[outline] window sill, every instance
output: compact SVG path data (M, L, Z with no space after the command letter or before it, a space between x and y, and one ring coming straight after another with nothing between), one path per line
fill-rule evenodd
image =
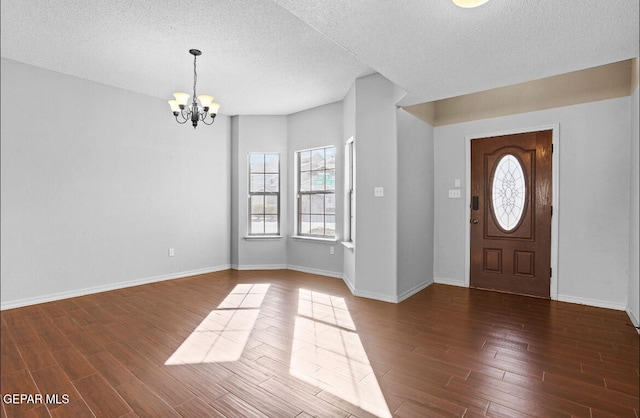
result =
M294 235L290 238L297 240L303 241L314 242L324 243L328 244L337 242L337 238L328 238L314 237L304 236Z
M251 235L242 237L246 240L277 240L283 238L283 236L281 235Z
M348 242L344 241L340 243L346 248L352 251L354 251L354 247L355 249L353 242Z

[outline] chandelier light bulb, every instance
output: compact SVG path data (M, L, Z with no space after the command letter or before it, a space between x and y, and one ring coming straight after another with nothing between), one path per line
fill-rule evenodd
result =
M213 101L214 97L209 95L199 95L198 98L202 107L205 108L209 108L212 101Z
M169 100L168 103L170 104L171 110L174 114L175 115L177 115L181 110L180 106L177 101L178 100Z
M472 8L480 6L488 2L490 0L452 0L454 4L455 4L460 7L465 8Z
M175 99L179 105L184 106L187 104L190 96L188 94L179 92L176 92L172 95L174 95Z

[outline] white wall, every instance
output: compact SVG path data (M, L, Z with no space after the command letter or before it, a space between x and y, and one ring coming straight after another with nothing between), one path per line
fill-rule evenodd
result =
M630 118L629 97L615 99L452 125L435 128L435 231L434 274L436 282L464 285L465 276L465 199L447 199L447 192L455 178L466 179L465 166L465 136L528 128L559 123L559 143L555 150L560 153L559 171L559 207L554 209L554 215L559 217L559 268L558 275L558 299L620 309L627 305L629 242L629 154L623 150L629 150Z
M400 96L398 89L394 84L379 74L356 79L355 94L355 124L357 201L356 210L355 278L355 294L376 299L391 301L397 301L397 208L398 162L396 104ZM374 187L384 187L384 197L374 197Z
M434 206L434 180L433 127L399 108L397 112L398 132L398 224L397 230L398 250L397 296L401 300L424 288L433 282L433 260L434 242L433 238Z
M289 197L287 183L288 173L287 132L287 116L234 116L231 124L232 128L231 138L234 142L232 146L232 165L233 177L232 182L234 189L232 193L234 214L232 228L234 236L231 241L232 249L232 267L236 269L272 269L287 268L287 249L286 242L288 219L287 201ZM249 152L275 152L280 153L280 179L281 207L280 220L281 238L273 239L245 239L248 235L248 156Z
M343 247L339 242L342 237L343 223L343 213L344 144L342 119L343 115L342 101L296 113L288 116L288 169L290 174L288 178L288 189L292 191L285 201L290 215L287 221L288 230L292 235L295 230L294 202L295 198L294 178L296 174L295 167L295 152L301 150L334 145L336 149L336 242L322 242L288 238L287 249L287 260L289 268L337 277L342 277L343 253ZM335 254L329 253L332 246Z
M1 271L2 309L68 296L229 267L229 118L220 115L213 126L192 127L176 124L165 101L3 59L1 63ZM168 248L175 248L175 257L168 257Z
M634 322L635 326L640 326L640 285L639 262L640 249L639 248L639 235L640 231L639 220L640 213L639 200L640 189L639 180L640 176L639 161L640 150L639 147L640 138L639 123L639 96L638 87L636 87L630 99L631 128L630 165L630 203L629 210L630 216L629 229L630 233L629 246L629 278L627 304L627 311Z

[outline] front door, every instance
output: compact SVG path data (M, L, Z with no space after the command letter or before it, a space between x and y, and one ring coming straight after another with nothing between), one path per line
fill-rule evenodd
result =
M552 175L552 130L476 139L471 141L471 216L470 285L473 287L550 298L551 257Z

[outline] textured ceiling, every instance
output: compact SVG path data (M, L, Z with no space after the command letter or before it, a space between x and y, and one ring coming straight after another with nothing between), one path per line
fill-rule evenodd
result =
M476 9L460 9L447 0L219 0L155 1L107 0L1 0L1 53L2 57L168 100L175 90L192 93L192 57L187 50L198 47L204 54L198 58L198 93L213 94L222 105L221 114L288 114L342 99L355 79L377 71L408 92L401 104L406 105L446 98L638 57L639 33L639 0L494 0Z

